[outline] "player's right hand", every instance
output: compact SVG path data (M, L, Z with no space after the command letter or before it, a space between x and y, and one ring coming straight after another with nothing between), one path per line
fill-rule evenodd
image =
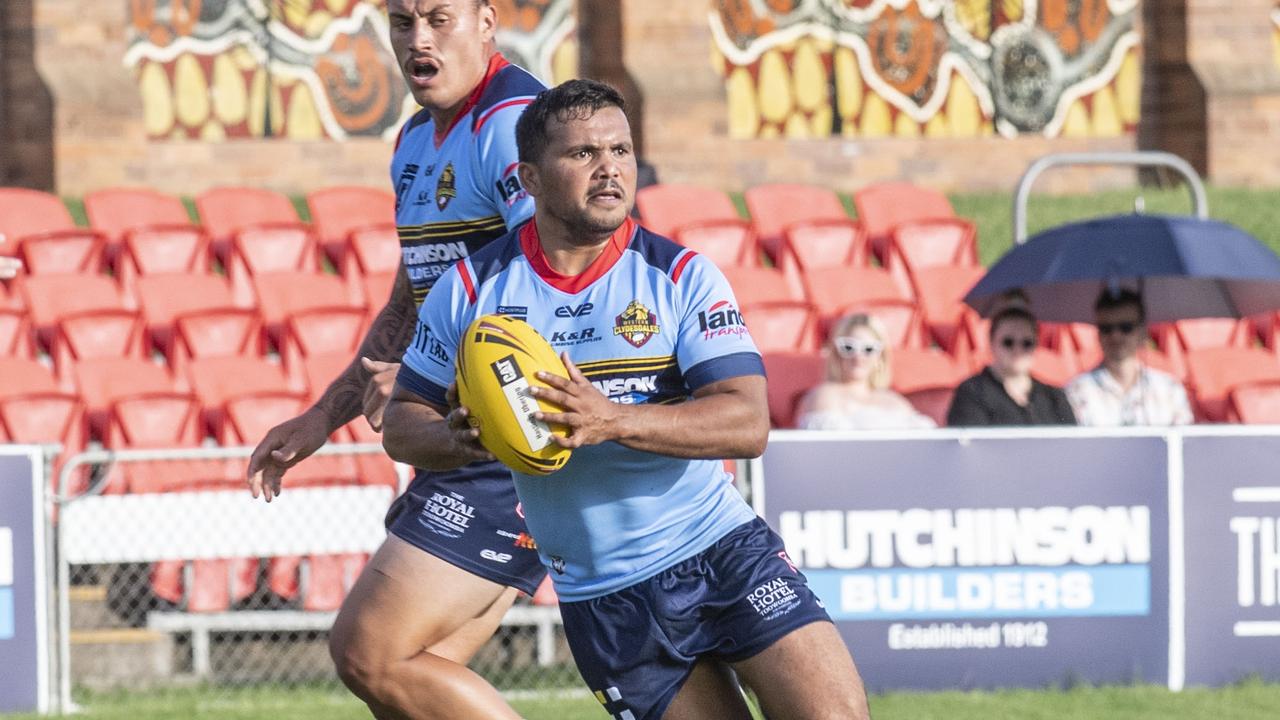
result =
M300 416L287 421L271 429L254 450L250 459L247 476L247 484L254 499L261 495L267 502L280 495L283 475L287 470L318 450L328 440L328 423L321 413L310 409Z

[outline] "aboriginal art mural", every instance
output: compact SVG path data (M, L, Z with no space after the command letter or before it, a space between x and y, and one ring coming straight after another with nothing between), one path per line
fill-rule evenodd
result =
M726 83L730 135L737 138L802 137L958 137L1040 135L1051 137L1106 137L1135 132L1139 118L1141 71L1139 36L1135 29L1138 0L717 0L709 19L713 37L712 62Z
M1276 4L1271 13L1273 45L1276 65L1280 68L1280 0L1276 0Z
M268 137L295 140L342 140L355 137L393 138L401 123L418 108L405 86L388 41L386 0L127 0L130 25L124 64L134 72L141 94L146 132L151 140L188 139L215 141ZM573 0L494 0L500 22L499 45L508 58L552 83L576 75L577 51Z

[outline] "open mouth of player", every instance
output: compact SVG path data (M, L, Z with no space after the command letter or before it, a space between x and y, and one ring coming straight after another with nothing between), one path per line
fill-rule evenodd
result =
M440 69L438 65L435 61L428 59L421 60L411 60L407 65L411 81L417 85L428 85L438 74Z
M608 187L591 193L588 198L589 201L612 205L622 202L623 198L623 194L621 190L613 187Z

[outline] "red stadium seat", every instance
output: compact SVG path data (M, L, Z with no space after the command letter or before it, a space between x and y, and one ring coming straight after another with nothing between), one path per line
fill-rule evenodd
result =
M30 323L27 313L23 310L0 306L0 356L31 358L35 356Z
M788 278L778 269L766 267L748 267L730 266L721 269L732 289L740 305L780 302L805 301L804 291L798 279L794 280Z
M955 213L949 200L941 192L900 182L887 182L868 186L854 193L853 198L858 217L867 231L872 250L882 261L886 260L892 229L905 222L954 217Z
M183 314L175 319L172 351L169 357L171 368L179 379L184 379L187 366L193 358L206 358L236 356L255 358L262 357L264 349L264 336L261 319L254 310L240 308L212 308Z
M185 205L176 197L145 188L112 188L89 193L84 196L85 211L91 227L105 234L108 244L108 256L118 273L125 275L121 283L127 288L131 287L130 276L139 273L182 272L206 272L208 268L208 240L202 229L192 223Z
M1188 369L1183 355L1170 355L1159 351L1153 348L1139 348L1138 356L1142 363L1147 366L1173 376L1186 385L1188 376ZM1084 355L1078 358L1082 371L1089 370L1101 364L1101 356L1100 351L1096 361L1090 362Z
M751 187L743 195L752 220L765 252L774 259L778 260L786 228L799 223L827 220L849 220L843 203L833 190L817 186L796 184L774 184Z
M80 360L71 370L80 396L85 404L91 435L98 437L104 436L111 406L118 400L141 395L176 392L179 388L167 368L144 359L113 357L99 357Z
M196 312L214 310L235 310L231 289L223 277L212 275L188 274L165 274L138 277L136 288L139 304L151 343L163 353L172 364L174 360L174 325L176 317Z
M1062 387L1082 371L1073 353L1069 350L1053 351L1042 346L1035 349L1033 358L1031 372L1034 377L1044 383L1058 387Z
M959 366L951 356L937 349L902 348L893 350L891 357L891 387L899 393L905 394L919 390L941 387L955 387L968 375L967 368Z
M1182 350L1187 351L1224 347L1249 347L1252 340L1251 324L1246 320L1229 318L1199 318L1179 320L1172 324L1175 337Z
M243 187L221 187L209 190L197 196L195 202L202 224L210 236L219 257L224 257L229 250L234 236L244 229L262 225L301 224L297 212L289 198L280 193L263 189Z
M62 389L50 368L33 359L7 356L0 356L0 378L5 379L0 384L0 398L29 393L46 393L57 392Z
M763 360L768 380L767 391L771 423L774 428L794 428L796 410L800 400L807 391L823 381L825 374L825 359L820 355L812 353L764 353Z
M318 250L314 237L305 226L293 224L289 225L265 225L244 229L235 235L232 242L232 252L227 262L228 275L237 304L249 304L254 296L253 283L259 279L286 274L315 273L321 269Z
M791 225L784 232L783 256L791 258L802 272L819 269L837 267L867 267L869 257L865 234L860 224L847 218L810 221Z
M311 308L290 316L286 323L286 329L280 347L280 354L286 371L299 387L305 386L306 376L302 359L314 355L333 354L344 355L348 361L356 356L367 328L367 316L363 309L346 307Z
M64 460L84 450L88 439L84 405L77 396L69 393L46 390L14 394L5 393L0 399L0 443L38 444L57 443L62 446L53 467L54 479L60 478L59 471ZM65 487L58 487L58 492L64 495L78 495L86 489L88 476L86 471L77 473ZM4 367L0 362L0 374L9 380Z
M1280 424L1280 380L1273 380L1249 383L1236 386L1229 393L1230 410L1228 419L1249 424Z
M110 278L98 275L49 275L21 278L20 285L38 343L48 348L52 342L58 322L65 317L93 310L120 310L128 307L117 286Z
M677 242L705 256L720 268L738 265L751 267L760 265L759 248L752 226L746 220L736 219L699 221L681 226L675 233L673 239Z
M255 278L253 285L259 301L258 307L269 336L278 347L282 343L286 324L289 317L312 309L351 306L345 286L338 277L333 275L272 273ZM386 304L385 298L379 309Z
M959 218L941 218L937 219L909 221L896 226L892 229L890 244L884 256L885 265L900 282L905 282L918 289L924 281L916 279L916 274L927 269L943 267L950 268L979 268L975 228L972 222Z
M312 222L324 251L338 269L343 267L350 237L354 231L376 229L384 237L395 237L395 195L381 188L348 186L319 189L307 194L306 199ZM396 245L398 257L398 240Z
M350 301L356 304L366 304L364 298L368 285L378 280L373 276L388 274L393 276L399 269L403 259L396 226L388 225L353 229L348 238L348 244L338 268L348 287ZM386 297L379 300L379 310L385 303Z
M741 305L741 311L759 352L816 352L820 345L820 324L816 308L805 301L768 301Z
M20 188L0 188L0 255L15 255L23 259L25 266L24 272L30 275L98 272L106 237L94 230L77 227L61 199L48 193Z
M290 385L280 366L261 358L238 356L193 357L186 365L185 374L205 411L206 418L214 436L220 439L224 437L225 407L228 400L238 397L286 392L300 397L301 389Z
M168 392L137 395L120 399L112 403L103 444L110 449L154 449L198 447L203 439L203 429L200 408L192 394ZM220 461L158 460L156 461L118 464L112 471L120 473L121 486L114 481L107 487L134 493L203 489L220 484L226 479Z
M902 394L917 411L933 420L938 427L947 427L947 417L956 389L955 385L943 385L930 387L920 387Z
M50 345L50 351L57 373L65 380L70 381L72 364L86 358L115 357L143 358L143 323L138 311L118 309L102 309L85 311L65 316L59 320L54 338Z
M893 300L911 302L911 296L902 290L887 271L873 267L829 267L805 271L803 278L808 299L818 307L821 314L830 315L851 304L870 301Z
M915 294L925 322L933 338L941 347L953 352L958 341L965 313L968 309L962 299L986 271L980 267L962 267L938 266L918 269L913 276Z
M1229 393L1235 387L1256 382L1280 380L1280 363L1274 354L1262 349L1231 347L1216 347L1188 351L1186 355L1189 390L1193 391L1202 418L1210 422L1222 422L1227 419L1229 406Z
M721 190L692 185L668 184L656 184L638 190L636 194L636 205L643 223L646 227L662 236L674 239L681 228L690 224L711 221L735 221L741 219L737 209L730 197Z
M362 298L369 316L373 318L386 307L390 298L398 271L366 275L363 279Z

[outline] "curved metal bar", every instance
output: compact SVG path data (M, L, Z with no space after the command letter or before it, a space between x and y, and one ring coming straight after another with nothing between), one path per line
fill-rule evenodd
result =
M1165 167L1181 174L1186 181L1192 195L1195 215L1201 219L1208 219L1207 197L1201 177L1188 162L1175 154L1159 151L1137 151L1131 152L1060 153L1043 156L1032 163L1020 179L1016 189L1013 212L1014 239L1016 244L1023 244L1027 238L1026 220L1027 216L1027 203L1033 183L1044 171L1055 167L1075 165L1128 165L1144 167Z

